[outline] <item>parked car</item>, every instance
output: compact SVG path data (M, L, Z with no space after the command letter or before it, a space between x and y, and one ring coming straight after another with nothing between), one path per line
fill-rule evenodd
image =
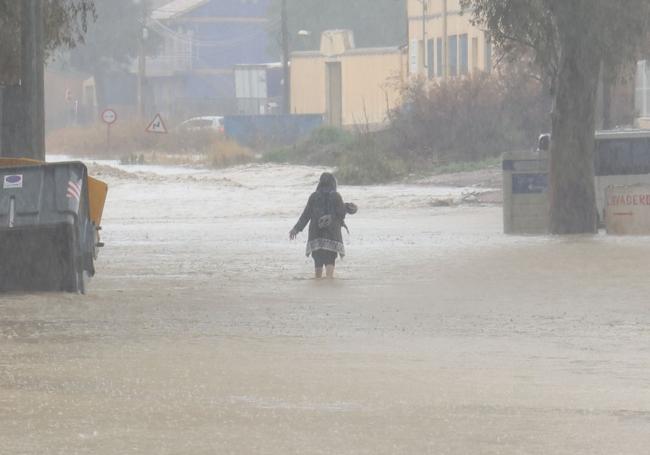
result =
M198 131L211 130L223 134L224 132L224 117L220 116L205 116L201 117L196 117L185 121L178 125L178 130L183 131Z

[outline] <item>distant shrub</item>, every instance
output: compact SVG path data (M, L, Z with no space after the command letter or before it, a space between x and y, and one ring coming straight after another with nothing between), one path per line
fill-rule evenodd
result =
M292 163L318 165L335 165L340 154L349 149L353 144L355 140L355 134L351 132L338 128L326 126L317 129L312 132L309 137L292 146L280 147L271 150L263 155L262 159L267 162L282 163Z
M146 162L173 163L201 163L219 167L253 161L254 157L251 151L223 137L216 132L205 130L191 131L173 130L166 134L148 134L139 122L122 122L111 127L110 138L110 149L107 145L107 134L106 125L100 124L87 127L73 127L56 130L49 133L47 137L47 152L77 156L127 159L125 161L137 161L144 157Z
M435 174L451 174L465 172L469 172L486 169L497 167L501 165L501 158L489 158L480 161L462 162L451 162L447 164L436 166L433 170Z
M363 128L355 132L329 127L323 127L313 132L310 137L293 146L275 149L264 155L263 159L270 162L326 165L338 168L337 174L342 183L355 184L379 183L395 180L410 173L445 172L460 172L494 166L501 153L532 147L539 133L548 130L550 118L550 102L542 85L516 66L512 66L503 77L481 74L435 83L420 80L403 87L403 105L390 113L390 125L382 131L370 132Z
M504 152L531 147L539 133L547 130L550 119L550 103L541 84L525 74L519 74L514 67L504 77L482 74L430 84L420 80L404 88L404 105L391 113L391 128L396 136L402 150L434 164L475 161L497 156Z
M262 156L262 160L266 162L273 163L285 164L299 161L296 151L296 146L290 147L281 147L273 149L267 152Z
M392 181L407 174L409 170L408 164L400 157L386 151L385 145L377 141L377 136L369 133L360 135L352 146L338 158L336 176L342 183L352 185L377 184Z
M253 161L254 157L253 153L249 150L241 146L234 141L228 140L218 140L208 150L207 155L208 163L213 167L225 167L243 164Z
M308 140L307 143L316 145L345 144L351 144L354 140L354 133L339 128L328 126L324 126L313 131Z

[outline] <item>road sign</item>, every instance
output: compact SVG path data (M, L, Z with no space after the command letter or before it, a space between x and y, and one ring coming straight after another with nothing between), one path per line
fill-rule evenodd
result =
M101 117L103 121L104 122L109 125L111 125L117 121L117 114L114 110L110 109L107 109L102 112Z
M153 120L149 125L146 130L147 132L161 134L166 134L168 131L162 118L160 114L156 114Z

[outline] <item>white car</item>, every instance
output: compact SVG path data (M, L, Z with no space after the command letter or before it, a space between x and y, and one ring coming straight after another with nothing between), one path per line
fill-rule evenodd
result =
M212 130L219 133L224 133L224 117L220 116L204 116L202 117L198 117L192 118L183 122L179 124L177 128L182 131L193 131Z

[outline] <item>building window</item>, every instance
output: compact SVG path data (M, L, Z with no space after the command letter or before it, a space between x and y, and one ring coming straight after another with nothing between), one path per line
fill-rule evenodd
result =
M409 64L410 74L414 75L418 73L419 69L419 40L412 40L409 47Z
M421 62L421 66L418 70L419 73L421 69L422 74L425 75L424 73L426 70L426 64L427 66L426 57L426 48L424 40L419 40L418 44L419 56L418 54L419 62Z
M466 75L468 72L468 34L464 34L459 36L459 67L461 75Z
M484 71L490 73L492 70L492 47L491 38L489 34L485 32L485 52L484 56L485 60L484 65Z
M443 77L443 42L442 38L437 38L436 59L436 73L438 77Z
M450 35L448 38L448 59L449 75L453 77L458 75L458 35Z
M431 80L434 76L434 39L429 39L427 43L427 77Z
M472 72L474 72L478 71L478 55L479 47L478 38L473 36L472 41Z

